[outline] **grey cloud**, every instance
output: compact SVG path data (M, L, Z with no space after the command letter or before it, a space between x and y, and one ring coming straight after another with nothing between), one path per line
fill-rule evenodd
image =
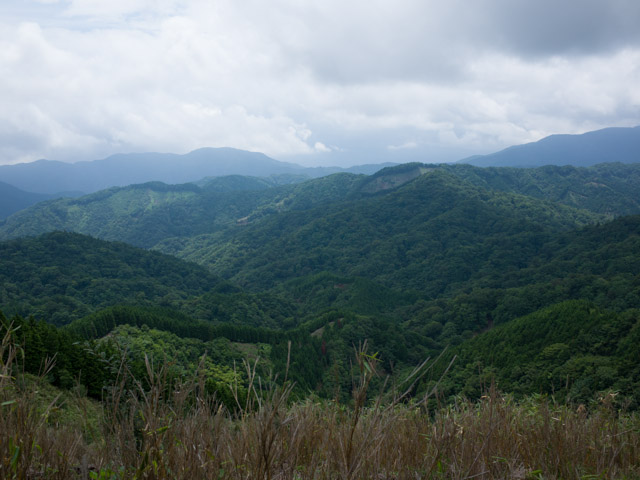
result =
M381 152L404 159L417 158L438 161L497 150L511 144L536 140L549 133L577 133L606 126L637 124L640 117L639 1L627 1L473 0L325 0L321 2L242 0L163 0L165 8L158 18L152 13L155 0L74 0L75 14L68 10L45 23L24 13L5 16L6 4L0 3L0 67L0 88L5 94L0 124L8 125L4 149L0 149L0 164L23 158L96 158L121 151L161 150L181 153L204 146L228 146L262 151L273 156L297 155L314 161L354 163L371 161ZM415 148L393 149L387 147L416 144ZM332 152L321 152L325 144Z
M41 137L36 133L20 131L7 124L3 121L0 125L0 164L36 160L39 152L45 151L47 144L46 140ZM26 155L25 152L31 152Z
M519 1L499 0L488 5L492 20L485 28L495 28L496 33L492 35L496 48L508 50L520 55L552 55L597 54L613 49L640 45L640 3L635 0L587 0L558 2L553 0Z
M553 56L602 54L616 49L640 45L640 3L636 0L535 0L478 0L474 1L450 0L446 2L399 0L395 2L325 2L329 7L312 10L290 10L289 15L305 26L304 33L293 42L283 41L284 45L302 65L306 65L321 79L343 83L381 81L398 79L437 82L455 82L465 79L465 66L469 60L486 53L502 53L526 59ZM272 32L277 37L283 32Z

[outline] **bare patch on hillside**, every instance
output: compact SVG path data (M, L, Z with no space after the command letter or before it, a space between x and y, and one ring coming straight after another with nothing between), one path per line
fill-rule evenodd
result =
M396 188L416 178L430 170L426 168L417 166L416 168L406 171L395 173L390 173L386 175L381 175L374 178L363 186L360 190L364 193L376 193L380 191L392 189Z

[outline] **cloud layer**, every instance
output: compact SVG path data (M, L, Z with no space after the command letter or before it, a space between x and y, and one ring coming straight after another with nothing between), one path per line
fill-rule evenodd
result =
M204 146L227 146L262 151L275 157L310 163L354 163L407 158L426 161L454 160L467 154L489 152L511 144L535 140L551 133L576 133L603 127L640 124L640 3L634 0L592 0L517 2L511 0L443 1L426 0L301 2L294 0L185 1L175 0L6 0L0 7L0 164L46 158L69 160L91 159L126 151L169 151L181 153Z

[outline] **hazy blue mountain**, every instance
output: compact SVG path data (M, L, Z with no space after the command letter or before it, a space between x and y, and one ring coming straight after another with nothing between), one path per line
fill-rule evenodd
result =
M16 212L41 201L51 198L50 195L32 193L24 191L4 182L0 182L0 220L5 218Z
M68 197L74 197L78 196L78 192L66 192L51 194L46 194L27 192L7 183L0 182L0 221L19 211L42 201L55 198Z
M548 165L558 165L589 166L601 163L610 162L633 163L640 162L640 126L630 128L610 128L589 132L579 135L551 135L536 142L510 147L498 152L489 155L469 157L458 162L484 167L493 166L534 167Z
M114 155L101 160L77 162L72 164L57 161L41 160L35 162L12 165L0 166L0 180L24 190L42 193L53 193L63 191L79 191L90 193L115 186L123 186L158 181L170 184L178 184L198 181L204 178L231 175L238 175L258 177L269 177L275 175L303 175L314 178L344 171L370 174L388 165L366 165L345 169L338 167L322 167L310 168L275 160L261 153L251 152L229 148L202 148L183 155L163 153L139 153Z

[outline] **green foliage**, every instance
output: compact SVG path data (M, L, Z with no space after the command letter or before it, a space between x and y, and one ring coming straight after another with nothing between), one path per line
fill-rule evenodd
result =
M640 164L605 163L585 168L569 166L547 166L536 168L517 168L501 167L480 168L467 165L440 165L435 168L442 168L477 186L488 189L523 194L535 198L548 200L569 206L611 216L628 215L640 213L640 202L637 193L640 188Z
M249 191L260 190L282 185L295 184L309 179L308 176L301 174L279 174L266 177L255 177L239 175L231 175L216 177L207 177L199 181L194 183L206 190L221 192L244 191Z
M306 181L304 187L294 184L279 185L277 181L271 181L235 176L212 180L201 188L193 184L171 185L155 182L107 189L75 199L59 199L41 203L18 213L0 226L0 239L9 239L24 236L32 236L59 230L72 231L108 240L116 240L146 248L152 247L162 240L171 239L177 242L184 238L217 231L286 210L306 208L343 198L361 177L351 174L337 174L329 177Z
M417 290L424 295L434 296L445 293L471 277L474 272L486 267L499 268L510 259L526 258L537 251L538 246L557 232L578 226L597 219L594 215L516 195L482 191L444 172L436 170L389 192L350 200L348 205L337 203L301 211L291 211L267 217L242 229L234 229L212 235L196 237L184 243L181 251L159 248L208 266L224 277L252 289L269 288L293 278L329 271L340 276L360 276L375 280L389 288ZM509 258L502 258L496 249L509 252Z
M208 357L218 365L223 364L230 368L234 361L240 364L240 357L237 350L220 347L233 342L247 344L264 344L272 346L262 356L263 361L267 361L281 377L287 369L287 359L290 355L289 378L296 382L296 392L305 392L314 389L322 373L319 339L308 336L308 331L301 329L285 331L230 323L215 323L199 320L194 320L179 312L158 308L114 306L75 321L65 327L66 331L78 337L89 339L95 339L105 337L118 339L124 335L134 333L146 344L136 343L129 348L138 358L138 373L143 373L143 354L155 352L153 356L159 361L166 357L176 361L176 368L193 371L195 359L208 351ZM172 353L171 347L167 349L160 340L156 346L154 338L161 339L164 335L175 344L188 342L191 350L188 359ZM289 353L287 346L292 341L292 348ZM150 331L154 332L152 336L145 334Z
M38 238L28 238L0 243L0 304L8 314L33 315L58 325L66 324L91 312L118 303L127 303L143 305L181 306L188 296L201 294L215 287L219 280L204 269L155 252L144 251L122 243L111 243L72 233L55 232Z
M300 176L279 176L268 178L234 176L213 178L199 184L167 185L157 182L108 189L76 199L63 199L45 202L17 214L0 227L0 239L39 234L55 230L69 230L109 240L117 240L148 248L161 243L164 250L172 253L185 250L184 240L198 235L209 234L289 210L300 211L323 205L349 202L363 195L391 191L425 173L436 171L447 173L484 190L514 193L590 211L610 217L640 213L640 203L636 194L640 186L640 167L636 164L604 164L586 168L548 166L532 169L510 168L480 168L467 165L433 165L408 164L382 170L368 177L343 173L299 183Z
M74 334L41 320L35 320L31 317L27 319L15 316L8 320L0 312L0 336L4 336L9 328L13 329L13 340L20 349L23 357L19 359L24 372L36 375L46 372L51 383L65 389L69 389L77 385L83 385L90 396L101 398L103 386L114 380L115 376L110 364L115 354L114 346L108 341L98 344L94 342L83 342ZM45 367L52 362L54 366L49 370Z
M219 324L226 323L238 326L242 325L254 327L279 328L289 329L296 326L295 318L298 314L298 307L294 305L292 300L283 298L279 295L266 292L257 294L243 292L236 288L227 288L223 284L206 293L191 299L182 306L182 310L194 317Z
M252 342L273 343L284 338L288 335L276 330L260 327L254 327L229 323L222 323L216 324L211 322L193 319L180 312L163 308L153 307L135 307L119 305L110 307L73 322L65 328L77 336L88 339L100 338L108 334L117 327L127 325L140 327L144 326L170 332L181 337L194 338L204 341L208 341L220 337L239 342Z
M221 281L203 268L161 255L65 232L0 244L0 303L8 314L32 315L59 325L71 323L66 331L82 338L99 339L126 325L158 330L204 342L224 339L245 344L252 353L260 343L269 347L262 354L281 376L290 360L289 378L297 382L297 394L310 391L345 398L351 390L349 360L353 347L365 341L380 355L382 372L397 374L448 347L463 348L528 314L543 323L545 308L570 300L589 300L594 308L607 309L614 317L640 305L640 216L627 216L603 223L613 212L634 210L635 165L606 165L582 169L555 167L527 170L410 164L383 170L369 177L339 174L307 182L278 186L275 180L228 177L195 185L171 186L156 183L104 191L74 201L72 210L86 215L83 225L104 226L115 236L130 235L129 240L175 254L202 263L226 280ZM539 345L538 362L500 377L501 384L518 393L561 391L564 396L584 399L601 389L617 386L631 393L636 387L633 358L616 353L574 350L566 334L554 332ZM468 361L449 389L477 395L491 378L503 374L497 365ZM39 212L52 218L71 218L68 210L51 211L54 202ZM56 382L68 385L75 374L62 368ZM507 362L508 342L498 347L499 362ZM550 378L539 377L536 369L552 364ZM630 342L615 334L613 342Z
M274 290L281 298L286 298L298 307L301 315L311 315L331 309L345 309L367 315L392 312L399 306L415 301L417 294L408 292L389 289L367 278L359 277L338 276L328 272L322 272L317 274L289 280L277 286Z
M451 394L460 392L476 399L491 382L495 381L499 389L519 394L544 393L578 403L587 403L595 398L597 393L609 390L618 392L629 399L635 409L637 398L635 394L640 388L640 378L638 370L631 366L630 358L637 358L637 345L631 351L626 348L633 341L640 324L639 310L630 310L620 313L598 309L588 301L567 301L541 310L527 316L508 322L465 342L449 354L458 356L454 366L444 382L446 391Z
M125 324L117 327L110 332L110 339L124 352L130 372L134 379L145 379L147 375L147 362L151 363L151 369L167 364L166 381L171 385L193 379L198 374L203 375L206 392L211 395L215 394L217 399L231 409L235 408L235 401L230 387L238 382L242 387L246 381L241 370L234 369L234 364L241 364L243 358L239 350L227 339L219 337L206 341L190 338L182 338L170 332L144 326L140 328Z

